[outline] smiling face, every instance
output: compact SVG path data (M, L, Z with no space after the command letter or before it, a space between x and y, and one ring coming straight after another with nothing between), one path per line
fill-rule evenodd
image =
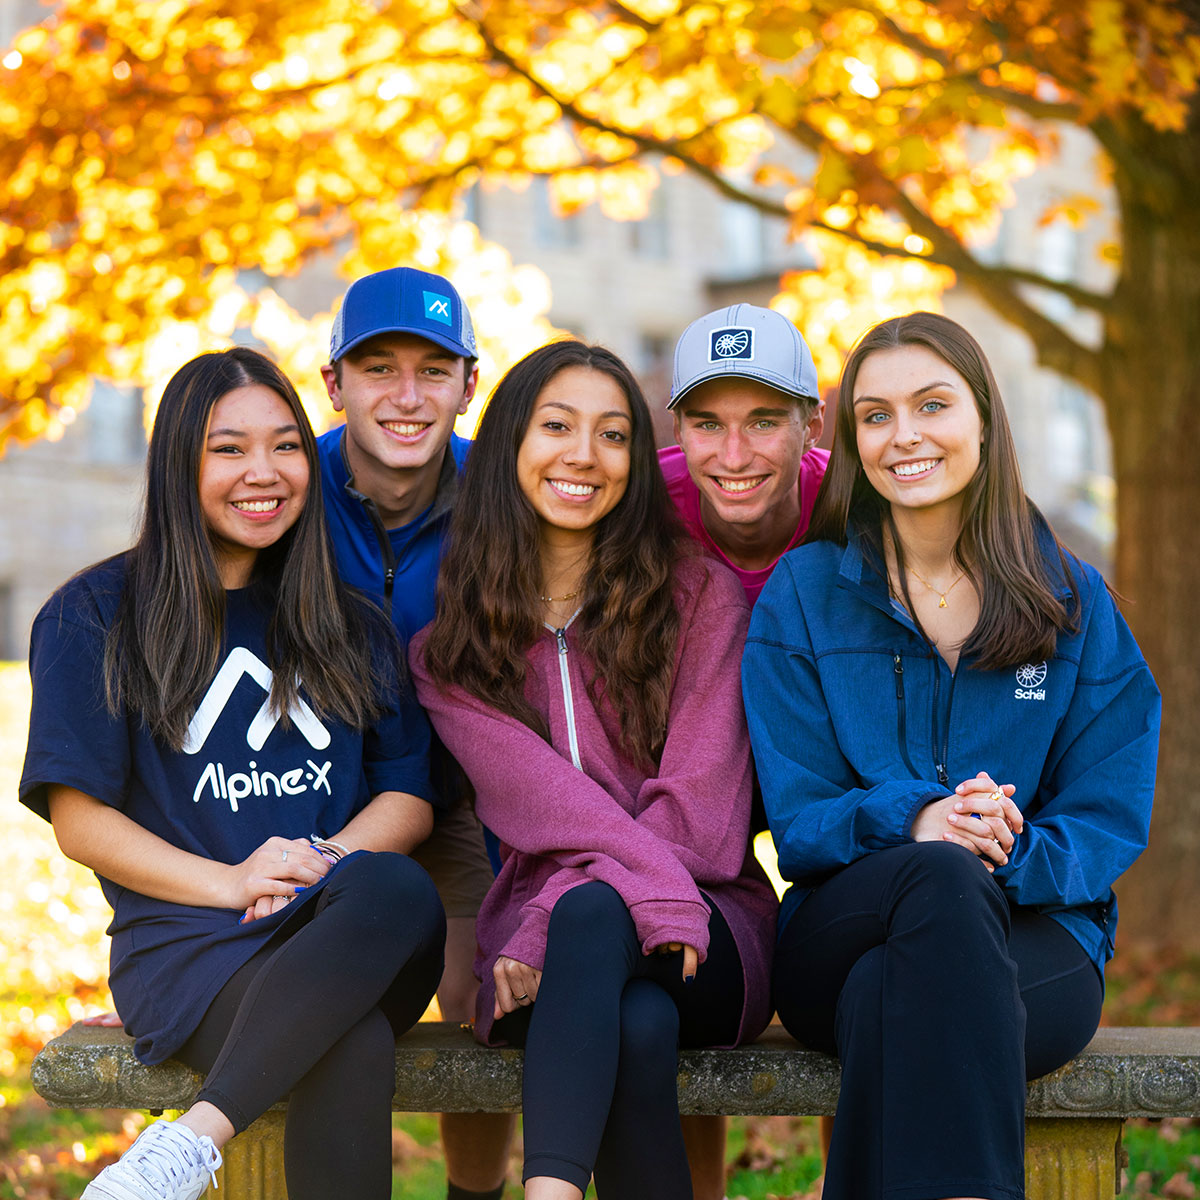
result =
M821 434L820 407L806 405L756 380L740 378L710 380L687 393L676 414L676 437L686 457L689 472L700 492L706 527L720 545L722 526L739 526L743 535L759 524L786 527L792 535L800 516L799 479L801 458Z
M878 493L891 504L893 511L961 510L963 494L979 468L984 428L971 388L961 374L930 349L920 345L905 345L871 352L860 364L854 383L854 416L858 453L867 478Z
M333 407L346 415L348 456L356 476L419 471L430 466L439 467L457 415L465 413L475 390L477 373L464 359L416 334L397 333L375 336L346 354L340 361L340 371L329 365L321 369Z
M225 588L242 587L249 581L258 552L274 544L294 525L304 508L311 471L294 412L280 394L258 383L230 390L212 406L197 480L199 500Z
M590 367L570 366L557 373L539 393L516 458L517 483L539 519L543 540L592 542L596 526L624 497L629 475L632 422L630 407L623 390L610 375Z

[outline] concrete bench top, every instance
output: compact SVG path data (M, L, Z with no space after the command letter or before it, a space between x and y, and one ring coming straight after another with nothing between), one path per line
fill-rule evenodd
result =
M1200 1028L1102 1028L1087 1048L1069 1065L1029 1085L1027 1116L1044 1118L1200 1116ZM680 1108L685 1113L825 1115L835 1112L839 1082L837 1060L799 1046L777 1025L756 1042L732 1051L694 1050L681 1052L679 1074ZM34 1088L53 1106L79 1108L184 1109L200 1086L200 1077L177 1061L146 1068L133 1057L132 1040L120 1030L76 1025L46 1044L30 1071ZM396 1054L397 1093L392 1107L412 1112L519 1111L522 1052L478 1046L468 1030L451 1023L422 1023L398 1040Z

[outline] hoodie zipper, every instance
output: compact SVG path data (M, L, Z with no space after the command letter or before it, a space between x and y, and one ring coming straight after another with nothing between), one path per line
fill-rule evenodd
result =
M564 628L553 629L557 643L560 677L562 684L571 760L576 769L582 770L578 744L573 701L573 695L568 662L568 647Z

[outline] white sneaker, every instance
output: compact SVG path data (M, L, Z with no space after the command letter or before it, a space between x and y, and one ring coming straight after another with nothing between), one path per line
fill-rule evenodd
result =
M221 1166L222 1160L211 1139L175 1122L160 1119L147 1126L118 1162L107 1167L87 1186L80 1200L196 1200L204 1194L215 1171Z

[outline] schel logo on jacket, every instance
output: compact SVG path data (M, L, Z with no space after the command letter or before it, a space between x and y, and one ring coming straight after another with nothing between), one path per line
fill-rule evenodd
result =
M1046 690L1040 686L1046 678L1048 664L1044 661L1038 664L1028 663L1018 668L1016 672L1016 679L1019 686L1014 690L1014 698L1018 700L1033 700L1044 701L1046 697Z

